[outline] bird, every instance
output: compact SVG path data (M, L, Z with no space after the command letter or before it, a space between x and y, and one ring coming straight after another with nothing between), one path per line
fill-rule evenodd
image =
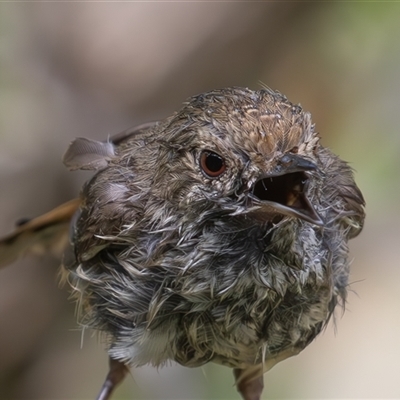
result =
M184 102L180 110L162 121L144 124L101 141L78 138L71 143L62 160L70 170L93 170L93 176L84 184L79 197L38 218L22 222L15 231L0 241L0 265L9 264L21 255L66 247L62 265L62 279L69 284L78 308L78 323L102 334L109 357L109 371L96 399L109 400L130 369L148 364L158 367L173 361L187 367L198 367L211 362L232 368L237 389L244 400L260 400L263 389L263 375L279 362L296 355L308 346L329 322L337 306L345 307L349 276L348 241L358 235L363 227L365 202L349 165L321 144L310 114L278 92L267 87L257 90L238 87L229 87L195 95Z

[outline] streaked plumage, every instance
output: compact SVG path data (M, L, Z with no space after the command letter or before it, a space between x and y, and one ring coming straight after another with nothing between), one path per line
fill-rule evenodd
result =
M344 303L349 272L347 241L361 231L364 218L363 199L348 165L320 144L309 114L280 94L267 89L256 91L239 88L229 88L198 95L188 100L180 111L160 123L149 124L105 142L77 139L64 156L65 163L72 169L96 169L96 174L82 189L80 209L74 218L72 239L75 257L67 257L63 271L80 305L80 323L105 333L113 368L122 372L124 364L136 367L149 363L158 367L171 359L189 367L200 366L211 361L235 368L238 389L246 400L260 399L262 387L262 374L278 362L299 352L309 344L326 324L338 303ZM104 387L99 398L107 398L110 390Z

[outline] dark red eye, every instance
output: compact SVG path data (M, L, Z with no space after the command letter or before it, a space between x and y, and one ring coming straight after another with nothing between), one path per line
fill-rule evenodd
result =
M200 158L200 166L204 173L209 177L214 178L220 176L226 169L226 165L224 159L216 153L209 151L202 151Z

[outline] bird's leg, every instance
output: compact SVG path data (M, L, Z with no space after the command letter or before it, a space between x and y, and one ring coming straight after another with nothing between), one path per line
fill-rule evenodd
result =
M97 396L96 400L110 400L112 394L116 387L122 382L129 370L127 366L123 363L119 361L115 360L110 357L109 360L109 371L100 391L99 395Z
M263 380L263 374L262 367L258 366L258 367L247 369L241 369L235 368L234 371L235 380L238 392L241 394L244 400L260 400L264 385Z

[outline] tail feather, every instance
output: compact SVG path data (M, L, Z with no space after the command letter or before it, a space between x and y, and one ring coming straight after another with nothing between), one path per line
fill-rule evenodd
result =
M51 252L57 255L61 255L68 242L68 238L70 222L73 216L78 209L80 204L80 199L75 199L61 205L41 216L20 224L14 232L0 239L0 268L10 264L19 258L29 254L42 254L46 252Z

